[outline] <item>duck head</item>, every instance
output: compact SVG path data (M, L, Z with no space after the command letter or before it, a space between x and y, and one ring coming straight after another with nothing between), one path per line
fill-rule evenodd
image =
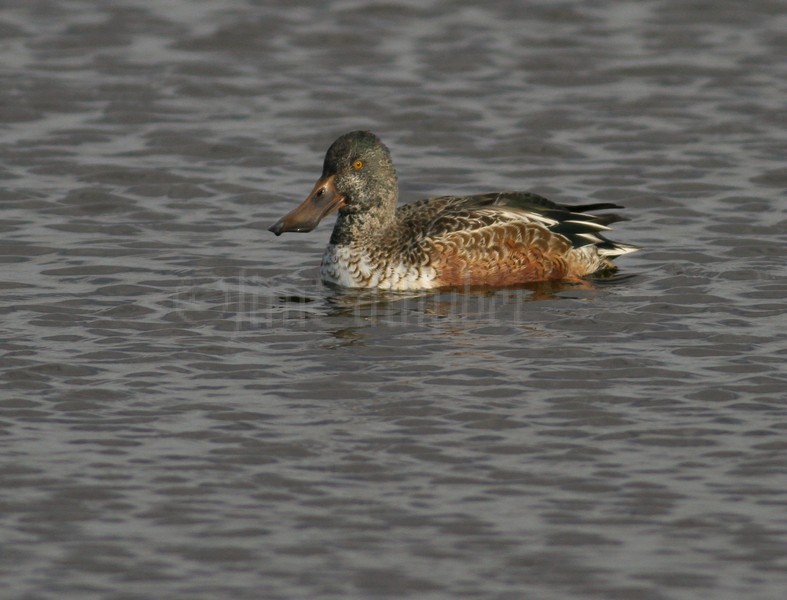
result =
M372 133L367 131L353 131L338 138L330 147L325 156L322 175L307 198L297 207L268 229L278 236L285 232L310 232L326 216L337 210L344 216L371 211L394 211L398 192L397 179L388 148Z

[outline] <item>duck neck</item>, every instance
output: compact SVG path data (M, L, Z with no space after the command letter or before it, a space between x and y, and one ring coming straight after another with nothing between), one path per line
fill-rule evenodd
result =
M395 225L395 215L398 193L394 192L374 201L369 208L354 211L340 210L330 241L331 245L345 245L362 244L367 241L376 240L390 232Z

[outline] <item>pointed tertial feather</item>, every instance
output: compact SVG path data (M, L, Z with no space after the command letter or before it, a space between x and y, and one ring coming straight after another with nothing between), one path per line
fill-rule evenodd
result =
M531 212L536 212L554 221L554 224L547 225L550 230L569 239L574 247L595 245L600 255L611 259L621 255L637 251L639 248L633 245L617 243L607 239L598 232L611 230L609 225L628 219L617 213L608 213L601 215L586 214L594 211L622 209L622 206L612 203L597 203L577 205L560 205L536 194L525 192L519 193L510 193L498 194L493 204L521 208Z

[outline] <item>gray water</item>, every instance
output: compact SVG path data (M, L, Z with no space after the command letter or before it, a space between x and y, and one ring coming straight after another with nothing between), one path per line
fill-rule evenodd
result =
M0 3L0 353L0 597L12 599L370 599L782 599L787 589L787 320L783 303L787 288L787 6L782 0L607 2L329 2L20 0ZM337 135L356 128L373 129L391 147L406 201L439 194L529 189L561 202L617 202L627 207L613 239L644 248L619 260L619 274L584 286L556 285L401 296L333 290L319 283L318 264L332 226L276 238L265 229L306 195L320 172L324 151Z

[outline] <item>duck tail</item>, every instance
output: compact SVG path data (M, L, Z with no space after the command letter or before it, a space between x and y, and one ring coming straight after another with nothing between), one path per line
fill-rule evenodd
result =
M640 247L634 245L615 242L603 238L602 243L597 243L596 246L600 255L603 257L611 260L620 256L638 251Z
M639 246L611 241L599 232L609 230L609 225L629 219L617 213L609 213L601 215L589 215L585 213L601 210L620 209L624 207L613 203L595 203L591 204L565 206L574 216L568 218L554 229L558 230L562 229L573 235L573 239L592 244L602 258L610 261L622 255L638 251Z

